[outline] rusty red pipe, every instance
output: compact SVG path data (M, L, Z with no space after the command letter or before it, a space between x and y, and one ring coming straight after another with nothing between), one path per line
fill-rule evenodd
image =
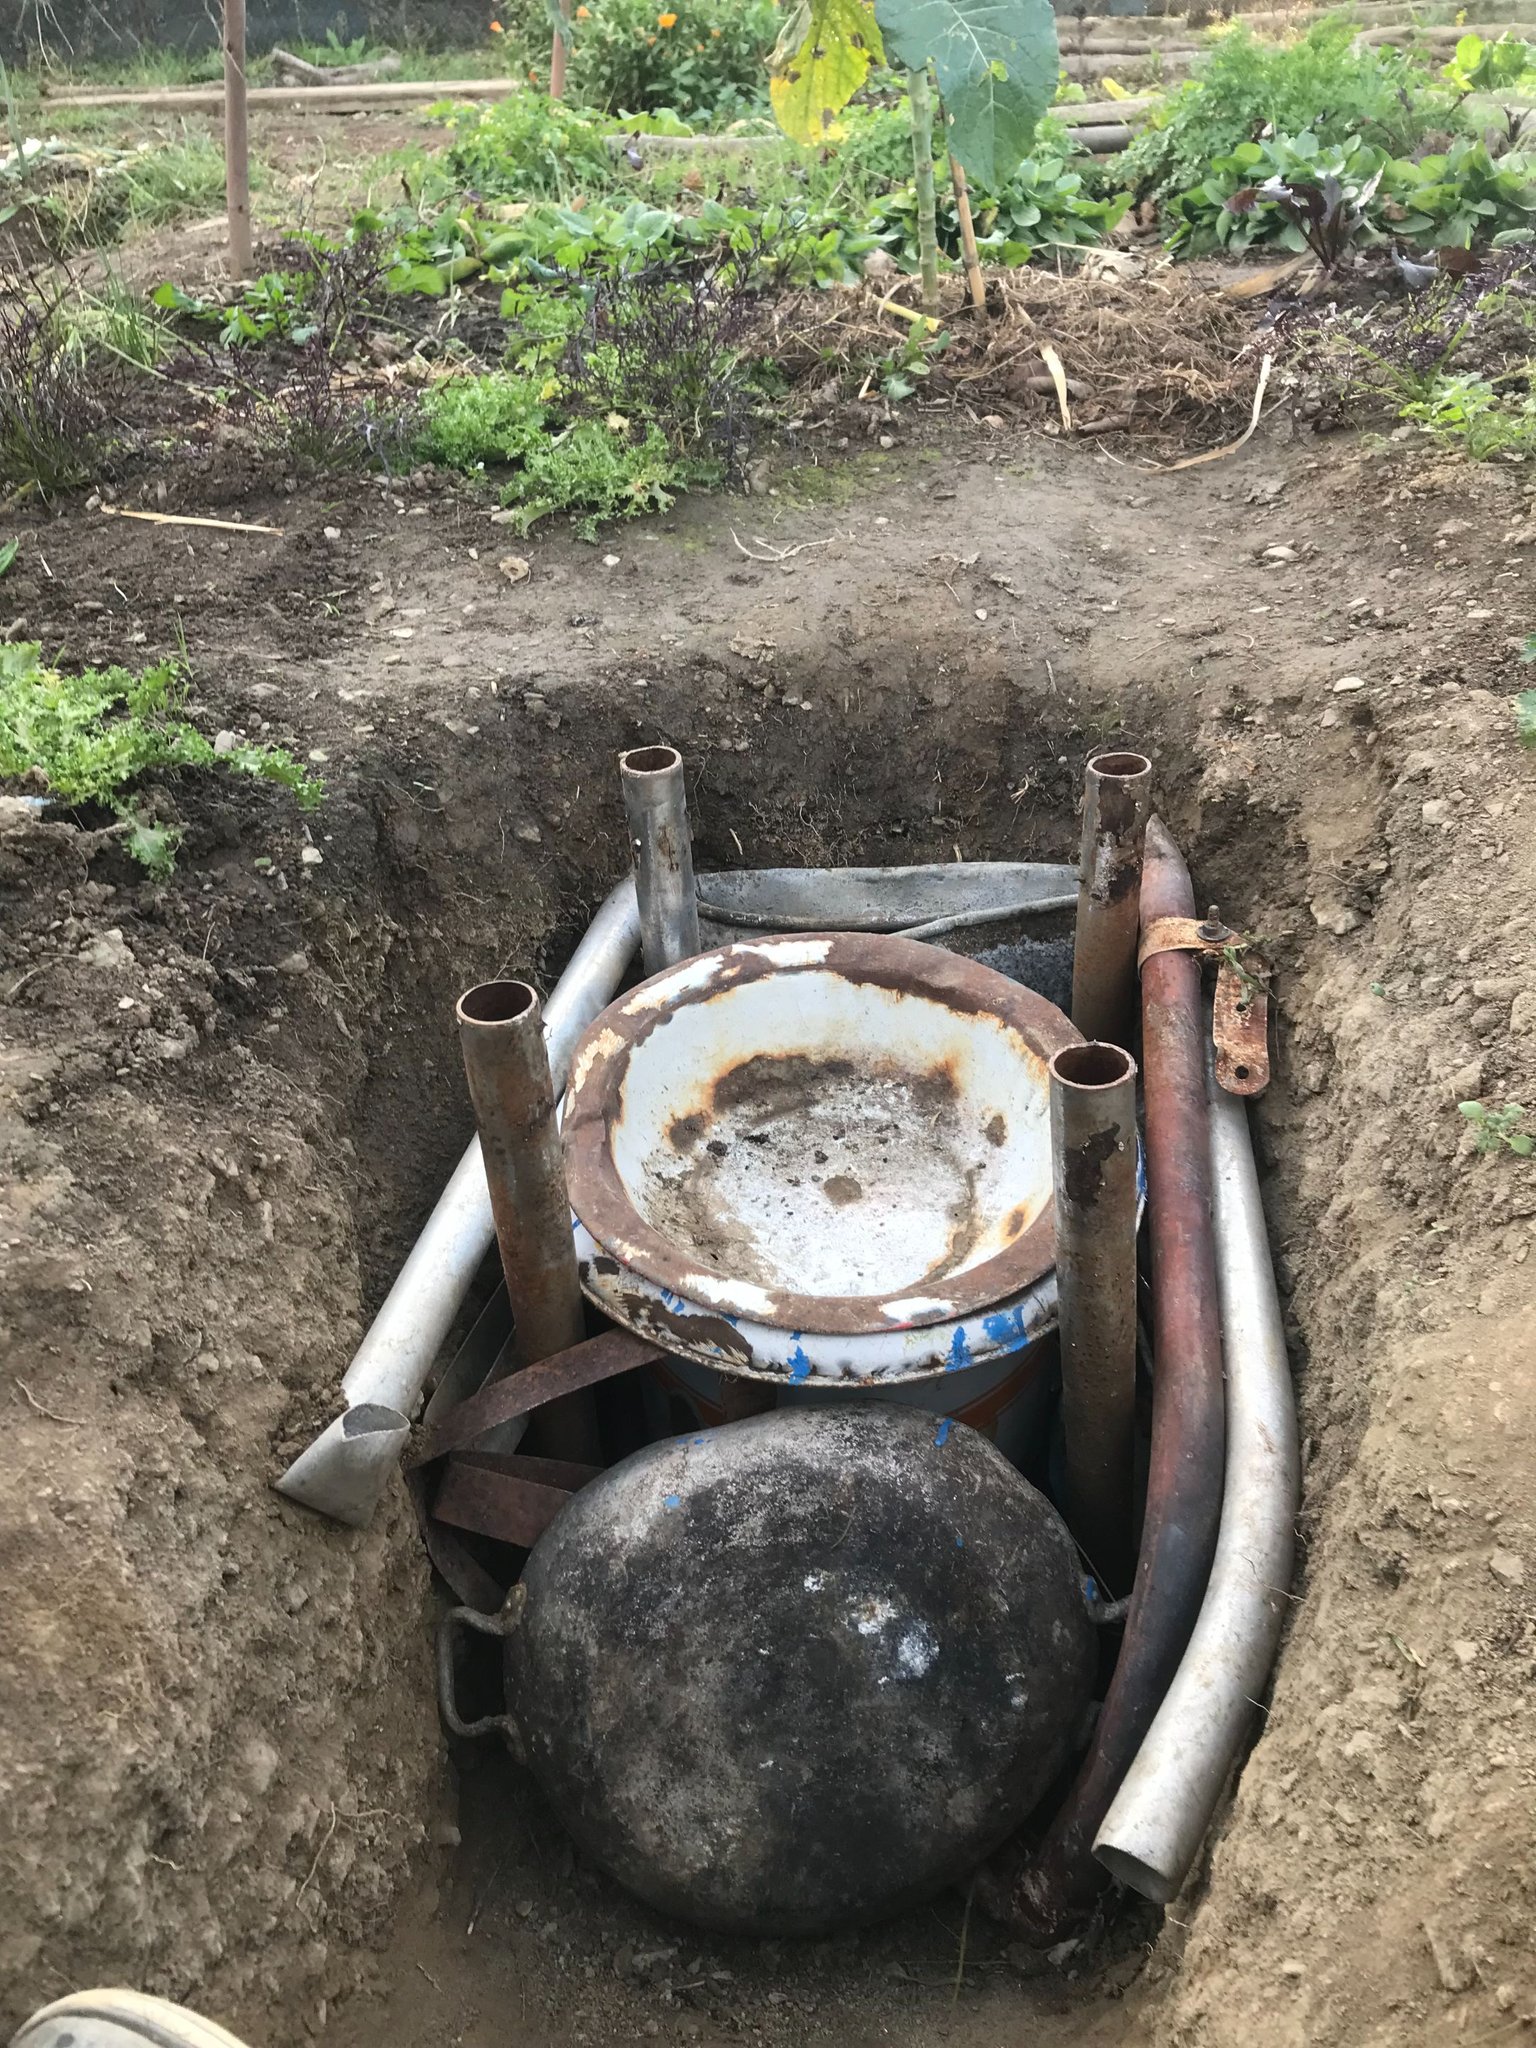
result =
M1092 1853L1093 1840L1176 1672L1200 1608L1215 1549L1224 1477L1225 1421L1219 1302L1214 1239L1200 960L1196 954L1171 949L1148 956L1141 971L1142 1043L1155 1372L1151 1451L1145 1516L1133 1592L1123 1643L1088 1755L1046 1836L1011 1887L1004 1915L1025 1939L1045 1946L1080 1928L1108 1880ZM1159 819L1147 824L1140 894L1141 933L1161 918L1195 918L1194 891L1184 859Z

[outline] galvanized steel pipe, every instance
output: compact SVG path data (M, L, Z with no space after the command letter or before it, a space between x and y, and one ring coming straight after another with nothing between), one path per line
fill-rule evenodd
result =
M1095 1841L1093 1852L1118 1881L1165 1905L1177 1895L1188 1875L1274 1663L1291 1576L1300 1478L1294 1394L1244 1102L1211 1082L1210 1099L1216 1257L1226 1374L1227 1453L1220 1533L1206 1596L1185 1656Z
M501 980L476 985L461 996L456 1012L467 1081L477 1125L520 1364L531 1364L581 1342L585 1323L553 1087L536 989L523 981ZM538 1419L545 1454L573 1460L592 1460L598 1449L591 1394L577 1394L551 1404Z
M1224 1420L1221 1334L1211 1210L1211 1167L1200 964L1188 951L1162 951L1147 958L1142 969L1143 1081L1153 1295L1154 1402L1148 1488L1136 1577L1122 1647L1087 1757L1048 1833L1011 1890L1008 1917L1027 1939L1049 1944L1083 1924L1107 1878L1092 1849L1100 1827L1174 1677L1201 1607L1215 1547L1223 1486ZM1142 930L1162 918L1194 919L1194 899L1188 869L1166 829L1154 818L1148 823L1140 898Z
M1072 1021L1085 1038L1130 1046L1136 1015L1136 953L1144 839L1151 810L1151 763L1139 753L1113 751L1091 756L1085 771L1079 890L1073 970Z
M701 943L682 755L673 747L661 745L626 751L618 759L635 871L644 971L649 977L700 953Z
M1063 1048L1049 1060L1056 1260L1068 1527L1108 1596L1117 1598L1129 1591L1134 1565L1133 1495L1136 1322L1137 1150L1135 1061L1112 1043L1088 1043Z
M348 1408L283 1473L276 1490L338 1520L366 1527L403 1449L424 1384L496 1233L478 1135L471 1140L360 1346L341 1384ZM616 995L640 938L634 879L627 876L605 899L544 1009L544 1027L553 1086L560 1092L576 1044L589 1023Z

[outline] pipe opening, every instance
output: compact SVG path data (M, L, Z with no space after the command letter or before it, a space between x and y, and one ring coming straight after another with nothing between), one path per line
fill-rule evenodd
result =
M538 1003L537 992L531 985L518 980L499 980L480 984L468 990L459 1000L458 1011L461 1022L491 1025L510 1023L528 1014Z
M1054 1078L1069 1086L1088 1089L1119 1086L1136 1075L1136 1063L1124 1049L1110 1043L1090 1041L1086 1043L1064 1047L1051 1057L1049 1067Z
M678 749L665 745L657 745L626 751L619 756L621 772L627 775L651 776L670 773L682 767L682 758Z
M1090 772L1100 779L1129 780L1151 775L1152 765L1148 757L1128 751L1107 753L1092 758L1089 764Z

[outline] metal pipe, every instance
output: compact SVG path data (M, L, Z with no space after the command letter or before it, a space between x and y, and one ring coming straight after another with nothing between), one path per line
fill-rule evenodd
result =
M499 980L476 985L460 998L456 1011L466 1075L477 1125L520 1364L528 1365L573 1347L585 1337L585 1322L551 1076L536 989L523 981ZM540 1416L541 1440L549 1456L585 1460L597 1457L596 1412L589 1393L563 1397Z
M1068 1526L1109 1599L1129 1591L1135 1558L1133 1525L1137 1195L1136 1063L1122 1048L1104 1042L1063 1047L1049 1061L1057 1281Z
M1085 1038L1130 1046L1135 1020L1135 967L1138 931L1138 893L1142 877L1144 839L1151 808L1151 763L1141 754L1115 751L1091 756L1085 770L1079 893L1073 969L1072 1021Z
M278 1492L355 1527L367 1525L401 1453L426 1380L494 1236L494 1221L478 1135L472 1139L341 1381L347 1408L276 1482ZM617 992L640 938L634 877L626 877L604 901L545 1007L544 1026L553 1085L560 1091L579 1037Z
M1215 1547L1223 1481L1224 1423L1221 1340L1211 1208L1211 1170L1200 965L1187 951L1164 951L1148 957L1142 969L1143 1078L1155 1369L1151 1452L1141 1545L1125 1636L1088 1756L1043 1841L1011 1889L1006 1915L1024 1938L1048 1945L1083 1924L1108 1876L1091 1852L1098 1830L1175 1674L1200 1608ZM1188 867L1159 820L1148 823L1139 905L1143 930L1158 918L1195 916Z
M827 869L776 868L703 874L697 881L700 914L714 923L735 928L776 932L855 930L893 932L924 938L966 924L1070 908L1079 898L1076 868L1057 864L1000 862L952 862L903 867Z
M1094 1853L1117 1880L1163 1905L1175 1898L1188 1875L1273 1666L1291 1576L1300 1474L1294 1394L1244 1102L1213 1084L1210 1089L1215 1241L1223 1342L1227 1363L1226 1405L1227 1453L1220 1532L1205 1601L1179 1670L1095 1840Z
M636 879L644 970L649 977L699 953L701 946L682 755L669 745L628 750L618 758Z

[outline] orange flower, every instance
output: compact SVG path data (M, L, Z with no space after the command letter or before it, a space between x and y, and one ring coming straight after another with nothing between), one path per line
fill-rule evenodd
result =
M531 85L538 86L539 82L539 78L536 71L530 70L527 76Z
M575 18L578 20L586 20L590 18L590 10L587 6L583 5L577 7L575 11Z
M491 33L498 35L504 33L503 26L499 21L493 20L489 26Z
M657 16L658 26L663 29L670 29L676 24L678 17L675 12L667 11Z
M710 30L712 38L719 39L722 34L722 30L717 27Z

